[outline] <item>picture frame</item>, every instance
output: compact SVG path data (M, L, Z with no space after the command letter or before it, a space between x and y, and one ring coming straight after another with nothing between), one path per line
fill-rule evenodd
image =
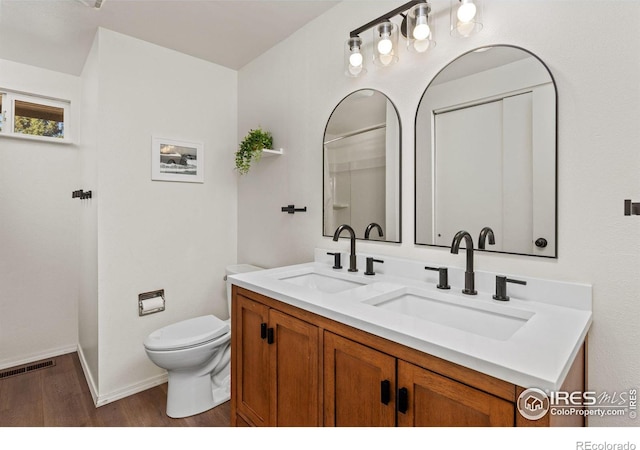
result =
M204 183L204 145L202 142L182 141L164 138L156 136L152 136L151 157L151 164L152 170L151 179L154 181L166 181L183 182Z

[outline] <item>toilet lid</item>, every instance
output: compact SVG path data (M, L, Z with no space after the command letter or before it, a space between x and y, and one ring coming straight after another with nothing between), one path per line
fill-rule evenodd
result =
M150 350L173 350L197 345L205 343L215 339L229 332L230 328L228 322L223 321L212 315L208 315L186 320L172 324L157 330L150 334L144 341L144 346Z

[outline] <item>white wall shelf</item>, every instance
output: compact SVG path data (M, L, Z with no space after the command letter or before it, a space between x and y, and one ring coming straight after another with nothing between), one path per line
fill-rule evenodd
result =
M263 149L262 152L262 157L267 157L278 156L283 155L283 149L281 148L279 149Z

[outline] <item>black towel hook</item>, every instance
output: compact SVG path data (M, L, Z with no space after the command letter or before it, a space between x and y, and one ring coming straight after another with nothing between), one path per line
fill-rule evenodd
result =
M307 211L307 207L306 206L302 208L295 208L295 205L289 205L285 207L280 208L282 212L286 212L289 214L293 214L296 212L305 212Z

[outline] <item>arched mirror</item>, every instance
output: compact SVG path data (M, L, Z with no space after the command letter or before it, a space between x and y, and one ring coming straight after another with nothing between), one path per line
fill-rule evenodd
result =
M477 49L461 56L442 69L426 88L417 110L415 128L415 244L449 247L456 232L466 230L473 236L474 247L496 252L557 258L556 173L557 94L554 80L547 67L532 53L517 47L500 45Z
M400 207L401 176L400 167L400 120L395 106L383 93L372 89L364 89L353 92L342 100L331 113L325 129L323 147L323 234L331 237L338 226L346 223L354 229L357 238L393 242L401 242Z

